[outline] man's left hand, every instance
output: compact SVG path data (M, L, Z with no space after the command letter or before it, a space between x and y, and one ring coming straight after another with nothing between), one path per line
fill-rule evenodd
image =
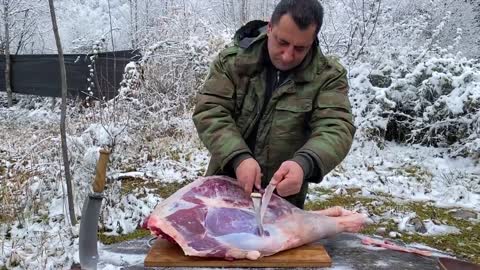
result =
M281 164L279 169L274 174L270 183L277 186L276 187L277 192L280 196L284 197L296 194L300 192L303 183L304 173L302 168L297 162L293 161L286 161Z

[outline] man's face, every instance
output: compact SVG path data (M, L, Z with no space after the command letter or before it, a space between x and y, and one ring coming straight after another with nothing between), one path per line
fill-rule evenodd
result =
M307 29L301 30L296 24L293 19L289 14L284 14L276 25L269 23L267 32L268 40L268 50L271 61L276 68L283 71L289 70L299 65L303 60L309 51L314 41L316 28L315 24L311 24Z

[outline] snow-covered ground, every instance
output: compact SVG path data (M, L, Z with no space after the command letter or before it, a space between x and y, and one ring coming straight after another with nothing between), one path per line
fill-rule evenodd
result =
M335 194L346 194L348 189L357 188L359 196L374 198L387 195L399 203L416 201L441 207L452 207L470 211L470 222L480 222L480 70L478 38L478 6L472 1L454 1L447 6L441 1L421 0L403 1L390 0L386 1L365 1L368 10L350 7L355 1L323 1L327 10L320 43L325 53L340 55L348 68L357 134L350 155L316 187L333 190L332 194L312 194L308 200L323 200ZM90 191L99 149L107 145L115 145L109 166L107 187L101 213L100 225L105 234L115 235L133 232L162 198L156 191L160 184L170 185L193 180L204 173L209 156L196 135L190 118L192 99L206 73L211 59L229 40L239 21L239 6L229 5L231 9L212 1L173 1L167 5L160 1L148 1L135 7L136 13L123 1L111 1L117 47L130 46L132 35L142 41L144 81L141 89L121 89L121 95L115 102L86 108L72 101L69 105L67 133L74 191L75 213L80 218L83 203ZM69 221L60 145L59 124L60 116L58 103L52 111L49 98L18 96L19 104L6 109L6 95L0 91L0 269L65 269L78 260L78 244L79 224L73 225ZM112 31L106 22L111 6L103 1L62 1L65 7L57 8L65 51L89 51L93 43ZM101 269L118 269L120 265L136 264L143 261L143 255L115 255L99 242ZM380 217L394 220L399 233L411 232L408 221L416 216L412 211L391 211ZM427 219L423 235L455 234L459 229ZM249 6L250 17L260 18L257 13L270 14L272 6L264 1L252 1L261 6ZM31 52L44 52L54 41L38 30L39 38ZM14 23L11 31L31 25L27 23ZM40 16L50 21L48 12L41 12L28 17ZM404 143L384 140L388 135ZM134 66L129 66L132 77L136 76ZM138 33L131 31L134 20ZM42 18L34 25L45 25ZM403 139L404 133L410 133L411 137ZM127 16L135 13L135 20ZM13 39L25 37L17 34Z
M61 173L61 164L59 156L58 110L50 111L47 104L39 103L34 109L26 109L20 104L10 109L0 108L0 178L2 189L2 203L5 215L12 218L1 224L0 264L17 269L31 269L36 268L49 269L69 267L74 262L78 262L78 237L79 225L71 226L66 218L66 190ZM364 196L375 196L376 191L389 194L400 201L432 201L439 207L460 207L480 212L480 167L476 161L466 158L450 159L445 153L446 149L401 145L388 141L380 148L375 142L357 141L345 161L318 186L341 190L345 188L359 188ZM208 154L193 133L193 125L186 114L182 119L176 119L181 131L177 136L167 136L151 139L150 144L139 147L138 140L140 133L136 130L141 124L134 124L126 130L120 146L109 171L110 182L102 212L103 227L111 229L111 234L134 231L162 197L150 192L147 186L137 188L129 194L119 195L121 179L132 177L155 180L168 183L193 179L203 172L208 160ZM99 142L105 139L105 125L84 123L81 116L75 116L70 119L70 151L76 189L76 212L78 216L92 178ZM137 255L116 257L100 248L100 256L105 269L115 269L118 265L135 264L144 259ZM426 223L428 233L454 233L456 228L448 228ZM161 147L155 157L147 157L148 153L153 154L151 147Z
M438 207L451 207L465 209L477 214L472 220L478 223L480 208L480 110L480 65L478 60L467 59L453 49L446 51L425 41L422 46L398 42L398 47L373 46L364 57L369 63L357 62L349 68L351 101L353 106L357 131L353 146L347 158L319 184L311 186L334 190L333 194L344 194L347 189L358 188L358 195L374 198L380 194L387 194L399 203L416 201L432 203ZM108 182L100 220L101 229L111 236L133 232L162 198L156 187L161 184L170 185L180 182L193 180L205 171L209 156L195 133L191 117L193 89L197 89L212 57L225 44L222 37L212 40L193 37L184 43L157 42L145 51L145 81L141 89L121 89L121 94L115 101L86 108L72 102L69 106L67 134L74 189L75 213L80 218L82 204L90 191L99 149L105 145L114 146L108 173ZM5 94L0 92L0 204L2 208L0 216L0 266L16 269L63 269L78 261L78 240L79 224L72 226L67 216L66 187L64 180L60 146L59 124L60 116L58 105L52 110L49 99L24 96L18 97L19 103L11 108L5 108ZM110 253L100 245L102 267L115 270L119 265L136 264L144 258L136 255L118 257ZM424 235L456 234L459 229L427 220ZM409 231L408 221L415 216L411 211L397 211L389 216L398 226L398 232ZM408 144L384 140L388 132L396 136L407 131L415 135L397 141L410 140ZM179 63L185 65L180 75L168 71ZM326 198L312 193L309 200L321 200ZM180 52L178 57L167 54L169 50ZM388 128L391 123L398 124L397 129Z
M406 201L433 201L438 207L460 207L473 210L480 211L480 166L477 161L467 158L452 159L445 154L447 149L418 146L406 146L391 142L387 142L381 150L372 142L356 142L349 155L337 170L332 173L319 185L323 187L332 188L344 187L349 188L361 188L363 195L370 195L376 192L382 192Z

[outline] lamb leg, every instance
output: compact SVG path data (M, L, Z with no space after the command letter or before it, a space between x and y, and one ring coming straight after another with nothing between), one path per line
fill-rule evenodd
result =
M313 211L314 213L327 216L332 218L336 223L337 233L344 232L359 232L365 225L369 223L368 218L365 214L357 213L343 208L339 206L333 207L317 211Z

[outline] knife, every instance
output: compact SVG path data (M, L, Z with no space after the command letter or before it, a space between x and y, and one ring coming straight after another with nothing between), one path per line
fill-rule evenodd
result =
M265 214L272 196L274 191L276 187L276 185L269 184L266 188L262 197L260 213L260 223L263 224L263 218Z
M103 198L103 192L105 188L106 180L106 174L110 151L105 149L100 149L100 156L96 166L96 173L94 183L92 184L93 192L85 199L82 211L82 216L80 224L79 239L79 256L80 264L82 269L97 269L99 258L97 243L98 223L99 215Z
M261 213L261 204L263 200L262 198L262 194L257 192L252 192L251 194L251 198L253 203L255 214L256 221L260 237L264 235L263 222L262 224Z

